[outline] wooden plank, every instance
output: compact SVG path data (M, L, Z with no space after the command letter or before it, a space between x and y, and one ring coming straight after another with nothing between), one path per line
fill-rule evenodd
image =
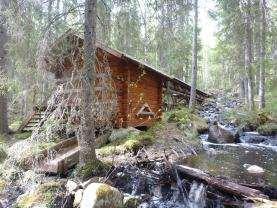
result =
M256 198L268 198L268 197L264 195L261 191L244 186L240 185L236 183L221 179L216 178L211 176L204 172L198 169L197 169L182 165L175 165L174 167L181 173L182 173L190 177L205 183L208 185L221 190L227 193L234 195L243 197Z

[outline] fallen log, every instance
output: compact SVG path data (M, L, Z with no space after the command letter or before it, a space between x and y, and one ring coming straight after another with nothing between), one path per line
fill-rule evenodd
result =
M260 191L255 189L240 185L236 183L221 179L211 176L208 174L198 169L197 169L182 165L175 165L175 168L181 173L189 177L202 182L207 185L215 188L230 194L241 197L254 198L264 198L266 199L269 198Z

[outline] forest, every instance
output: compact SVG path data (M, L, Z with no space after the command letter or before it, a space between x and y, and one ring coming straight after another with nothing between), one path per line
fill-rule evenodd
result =
M0 0L0 208L178 208L212 208L230 207L277 208L277 0L31 0Z

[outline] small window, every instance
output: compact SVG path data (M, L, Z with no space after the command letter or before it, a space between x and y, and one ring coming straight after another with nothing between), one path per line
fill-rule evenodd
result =
M139 111L138 110L137 116L154 116L154 111L153 113L150 107L146 102Z

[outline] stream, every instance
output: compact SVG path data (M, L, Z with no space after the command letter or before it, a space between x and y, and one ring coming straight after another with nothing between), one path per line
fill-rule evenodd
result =
M236 126L225 121L222 115L223 112L229 109L237 107L240 103L234 100L222 102L222 97L217 99L212 103L210 103L205 106L200 113L200 115L207 119L210 124L216 121L219 122L222 128L226 129L234 134L238 132L239 137L237 143L225 143L221 144L212 142L209 139L209 135L208 133L200 135L200 139L203 145L205 151L193 157L188 158L183 162L188 166L197 168L216 176L226 179L228 179L241 184L251 185L260 187L264 186L277 187L277 136L263 136L256 132L241 132ZM246 170L252 166L257 166L263 169L264 173L252 173Z
M125 196L132 197L137 201L138 208L202 208L206 207L210 208L233 207L246 207L247 203L241 199L232 195L228 195L197 181L192 180L182 176L168 163L164 160L158 161L143 161L136 164L131 164L117 167L109 174L108 181L112 182L113 186L119 189ZM272 199L276 199L277 175L276 176L277 164L277 138L273 136L264 136L260 135L256 132L239 132L239 136L236 143L220 143L211 142L207 133L199 135L204 150L194 156L189 157L181 161L184 165L202 170L214 176L225 179L244 185L256 187L270 187L265 192ZM201 116L207 119L209 123L219 122L222 127L235 134L239 129L235 126L225 121L221 113L228 109L233 108L241 104L236 101L230 101L222 102L221 98L217 98L214 102L206 104L200 112ZM15 200L23 191L19 188L11 186L7 194L7 200L0 203L0 208L10 208ZM250 173L247 168L256 166L263 170L262 173Z

